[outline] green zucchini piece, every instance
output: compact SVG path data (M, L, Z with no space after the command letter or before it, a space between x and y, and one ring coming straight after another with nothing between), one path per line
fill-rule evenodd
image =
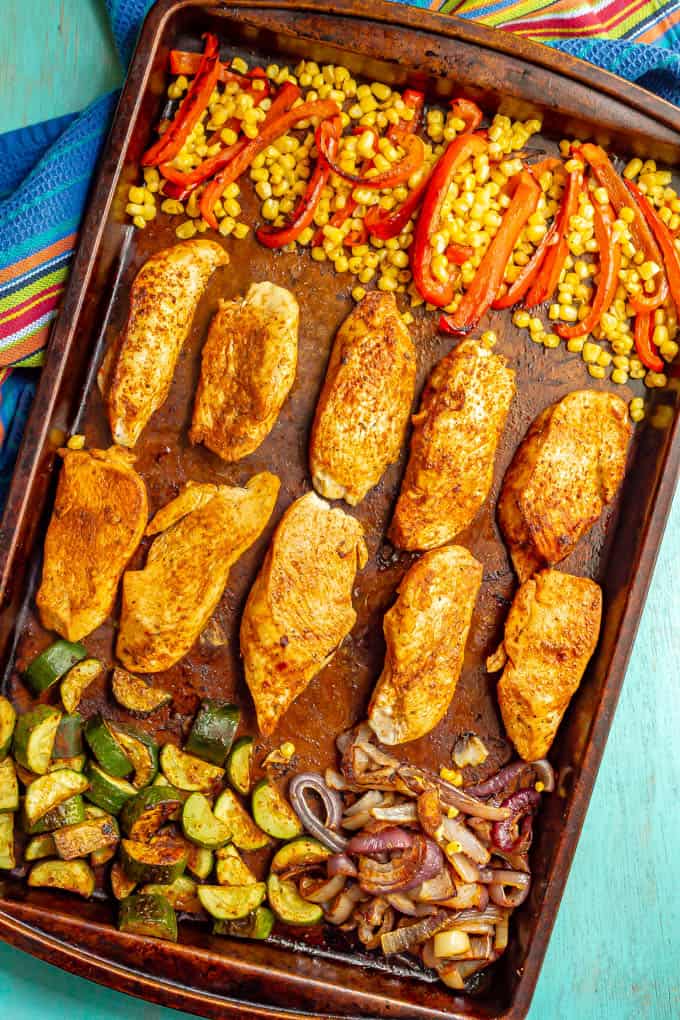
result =
M90 762L86 774L90 784L86 796L90 801L104 810L114 815L118 814L129 799L135 796L137 792L132 784L123 779L108 774L95 763Z
M284 872L317 864L323 864L331 855L331 851L317 840L306 835L302 835L293 839L278 849L271 863L271 871L279 875Z
M49 812L33 825L25 825L27 834L32 836L51 832L65 825L78 823L85 819L84 801L81 795L77 795L70 798Z
M0 762L0 813L5 812L13 812L19 809L19 787L14 763L12 759L8 757Z
M164 896L176 911L193 914L201 914L202 908L197 893L197 883L185 875L181 875L172 884L166 885L150 884L143 887L140 891L144 893L156 894Z
M251 804L253 817L257 825L266 833L276 839L290 840L303 833L303 827L299 819L288 802L269 778L263 778L253 789Z
M186 745L186 751L216 765L223 766L231 748L240 718L240 711L238 707L227 702L214 699L203 699L195 718Z
M242 886L215 886L201 885L197 887L197 895L204 909L214 918L220 920L233 920L245 917L258 907L264 899L266 894L266 886L264 882Z
M128 896L120 902L118 925L119 931L176 942L178 937L176 914L170 902L163 895L146 893L137 893Z
M3 696L0 696L0 761L10 752L16 720L16 713L13 706L9 700Z
M75 712L85 691L104 671L104 664L95 658L84 658L71 667L61 681L60 692L61 699L65 709L70 714Z
M47 705L40 705L18 718L14 734L14 756L18 764L39 776L47 773L51 758L57 730L62 717L61 711Z
M57 830L53 833L53 837L58 855L62 860L72 860L78 858L83 858L97 851L117 845L119 838L119 831L115 818L105 815L99 818L87 819L82 822L67 826Z
M251 776L254 745L252 737L245 736L236 740L229 754L226 767L227 779L234 790L245 797L250 793L252 783Z
M267 883L267 891L269 903L277 917L285 923L296 926L305 926L319 924L323 918L323 910L320 905L309 902L301 897L294 883L289 880L282 880L271 871Z
M108 847L104 847L91 853L90 856L90 863L93 868L101 867L109 863L116 856L117 848L117 844Z
M213 812L210 802L202 793L194 792L188 798L183 806L181 820L183 832L187 839L196 844L207 849L217 849L226 845L231 838L231 830L225 822L217 818Z
M134 775L131 781L136 788L140 789L150 784L158 773L158 746L152 737L132 727L116 723L108 722L109 730L132 765L134 770Z
M160 771L153 781L151 785L155 787L160 786L169 786L171 785L164 775ZM187 791L182 791L185 793Z
M177 844L159 843L148 844L123 838L121 842L121 862L126 875L137 882L160 884L170 884L185 871L188 853L185 847Z
M57 729L52 754L53 759L71 758L83 753L83 720L79 713L62 716Z
M257 881L256 877L242 859L238 851L233 845L229 844L216 852L216 878L219 885L234 885L239 886L253 884Z
M212 872L214 863L214 856L212 851L192 844L188 844L188 852L187 869L195 876L204 881Z
M182 751L173 744L167 743L162 748L160 758L161 767L164 774L171 784L181 790L204 792L211 792L222 779L225 770Z
M101 715L97 714L88 720L85 725L84 734L91 751L99 764L109 775L121 778L127 777L133 770L133 764L111 731L109 724Z
M137 883L126 875L120 861L115 861L111 868L110 877L111 887L114 897L119 900L123 900L133 892Z
M77 663L86 658L87 652L83 645L79 643L72 643L61 639L56 641L35 658L24 672L24 676L36 695L40 695L59 680Z
M46 860L33 865L28 877L28 885L32 887L46 887L58 889L76 894L86 898L91 897L95 886L95 877L90 865L81 860L66 861L56 860Z
M150 786L142 790L126 803L121 814L121 823L125 835L132 840L143 842L149 841L165 823L177 817L182 807L183 794L170 786Z
M56 856L56 848L52 834L43 834L31 838L25 848L23 857L27 861L33 861L47 857L52 857Z
M232 841L237 848L247 851L252 851L260 849L268 845L270 837L258 827L230 789L225 789L218 798L213 809L216 817L227 824L230 828L232 833Z
M83 772L87 762L87 757L84 753L71 757L57 758L50 764L47 774L65 769L79 772Z
M16 865L16 858L14 844L14 814L8 813L0 815L0 870L12 870Z
M80 773L68 769L64 769L40 777L27 788L24 801L24 813L28 825L32 826L52 810L72 797L82 793L90 787L87 777Z
M124 708L134 714L141 716L146 716L172 701L172 695L167 691L152 687L143 679L132 674L118 667L113 670L112 683L112 692L117 702Z
M234 937L263 940L269 937L275 922L275 915L267 906L259 906L252 913L241 919L229 921L215 921L213 927L213 933L219 935L226 935Z

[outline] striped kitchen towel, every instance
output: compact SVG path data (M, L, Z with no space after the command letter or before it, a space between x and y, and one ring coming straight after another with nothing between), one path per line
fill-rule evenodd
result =
M34 390L36 370L41 364L51 325L58 312L94 167L104 142L117 97L115 92L96 101L84 111L0 136L0 502L1 507ZM680 105L680 0L442 0L409 0L417 6L442 11L539 40L597 64L643 86ZM116 44L124 65L129 61L139 28L153 0L105 0Z

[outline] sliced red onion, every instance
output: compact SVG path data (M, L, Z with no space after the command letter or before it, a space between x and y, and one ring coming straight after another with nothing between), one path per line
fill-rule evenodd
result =
M343 828L349 831L357 831L363 828L370 823L372 816L368 810L363 811L350 817L343 818Z
M344 820L364 811L370 811L370 809L379 805L383 802L384 798L383 793L377 790L370 790L358 798L356 802L344 811Z
M399 892L391 893L386 896L387 901L391 906L402 914L409 916L417 916L417 909L415 903L405 893Z
M386 807L378 806L371 808L370 815L377 820L408 823L417 821L417 807L412 801Z
M337 853L328 858L326 864L329 877L333 877L337 875L344 875L350 877L356 877L357 873L357 867L347 853Z
M490 859L490 853L476 837L465 824L456 819L444 818L442 824L443 832L447 842L456 842L460 845L460 849L477 864L486 865Z
M502 907L514 909L522 904L528 896L529 890L529 883L523 888L517 888L508 894L501 884L491 883L488 887L490 897L493 902Z
M549 762L545 759L541 759L531 763L537 776L537 780L543 784L543 788L542 792L546 793L550 793L555 790L556 782L555 774L553 769Z
M517 783L529 773L533 773L537 780L543 783L543 792L550 793L555 789L555 777L553 768L545 758L532 762L516 762L502 769L485 781L465 788L465 792L475 797L486 797L507 791L508 788Z
M333 790L344 790L347 788L347 784L343 776L335 770L328 768L325 772L324 776L326 785Z
M414 924L396 929L382 936L381 941L383 952L387 955L407 951L424 942L439 931L449 926L452 915L445 911L441 911Z
M531 819L531 815L540 800L540 794L532 789L523 789L513 794L503 802L503 807L509 811L509 817L502 821L496 822L492 829L492 842L503 851L510 852L518 851L523 843L530 841L531 835L527 829L518 833L519 820L528 815Z
M352 837L346 845L347 852L366 855L376 854L392 850L402 850L410 848L414 844L415 835L395 826L383 829L379 832L370 832L360 833Z
M445 900L450 896L454 895L455 888L448 869L443 867L437 875L421 884L421 886L413 891L413 896L416 900L427 903Z
M531 880L530 875L524 872L507 869L498 868L496 869L489 869L492 876L491 881L503 885L507 885L519 888L524 888L529 886Z
M297 774L291 779L288 790L290 802L305 829L327 847L337 853L343 852L348 841L336 831L340 825L342 814L342 804L339 793L329 789L321 775L312 772ZM306 794L309 789L318 795L322 802L326 813L325 823L318 818L307 801Z
M450 862L462 881L466 883L475 883L480 881L480 870L474 862L464 853L455 853L450 858Z
M328 903L343 891L347 880L345 876L339 874L319 884L315 880L311 882L302 881L300 887L300 892L304 899L314 903L321 904Z
M415 888L443 867L443 859L438 847L420 833L412 837L412 844L400 854L393 855L390 861L382 863L374 860L370 857L361 855L359 859L359 883L362 889L374 895L383 896L392 892L403 892Z
M335 898L328 906L325 912L325 919L330 923L338 926L344 924L349 918L353 911L357 901L357 895L360 891L358 886L353 886L348 890L346 889L339 893Z
M443 901L443 905L456 910L466 910L475 908L478 910L484 910L488 904L489 896L485 885L477 883L456 883L454 895Z

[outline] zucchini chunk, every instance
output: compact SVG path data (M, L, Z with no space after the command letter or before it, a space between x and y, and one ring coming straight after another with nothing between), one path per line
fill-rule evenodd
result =
M115 699L121 706L135 715L146 716L172 701L172 695L167 691L152 687L143 679L134 675L117 666L113 671L112 682L112 691Z
M47 813L37 822L31 826L26 825L27 835L35 835L49 833L65 825L78 823L85 819L85 813L82 795L75 795Z
M150 884L145 886L139 891L143 893L158 894L164 896L176 911L194 914L202 914L202 908L196 892L198 884L186 875L181 875L172 884L166 885Z
M83 772L87 761L87 757L84 753L72 757L56 758L50 765L47 772L50 773L66 769L78 772Z
M270 837L258 827L230 789L225 789L218 798L213 809L216 817L228 825L232 833L232 841L237 848L247 851L252 851L260 849L268 845Z
M116 723L109 722L109 730L132 765L134 770L134 775L131 781L136 788L140 789L150 784L158 773L158 746L153 738L135 728Z
M157 843L147 844L123 838L121 842L121 862L126 875L138 883L170 884L185 871L188 854L186 847L177 844Z
M121 814L121 823L126 836L134 841L145 842L150 840L166 822L177 816L182 807L183 795L171 786L150 786L142 790L126 802Z
M27 861L33 861L47 857L54 857L56 854L56 848L52 834L45 834L32 837L26 846L24 852L24 859Z
M278 849L271 863L271 871L278 875L283 873L317 864L323 864L331 855L331 851L317 840L306 835L302 835L292 840Z
M176 942L178 937L176 914L170 902L163 895L147 893L137 893L128 896L120 902L118 925L119 931Z
M241 919L229 921L215 921L213 927L213 933L219 935L227 935L242 938L248 938L262 940L268 938L273 928L275 921L275 915L267 906L259 906L252 913Z
M99 764L109 775L121 778L127 777L133 770L133 764L112 733L108 722L98 713L88 720L85 725L84 734L91 751Z
M73 893L88 899L92 895L95 885L95 876L89 864L81 860L66 861L58 860L46 860L33 865L28 877L28 885L32 887L49 887Z
M116 899L122 900L129 896L134 890L137 883L126 875L119 860L112 865L109 877L113 894Z
M321 906L305 900L300 896L294 882L287 880L282 880L271 871L267 883L267 891L269 903L277 917L285 923L296 926L305 926L319 924L323 918L323 910Z
M266 885L262 882L243 886L214 886L202 885L197 887L197 895L204 909L214 918L220 920L233 920L247 916L261 904L266 894Z
M231 838L231 830L226 822L217 818L213 812L210 802L202 793L194 792L188 798L183 806L181 820L183 832L187 839L196 844L207 849L217 849L226 845Z
M52 754L53 759L61 759L74 757L83 753L83 720L79 713L62 716L57 729Z
M95 763L90 762L86 774L90 785L86 795L90 801L107 812L117 815L129 799L135 796L137 792L133 786L126 780L108 774Z
M0 761L10 752L16 720L16 713L13 706L9 700L3 696L0 696Z
M84 658L71 667L61 681L60 692L61 699L65 709L70 714L75 712L85 691L90 684L101 675L104 669L103 663L94 658Z
M218 884L239 886L253 884L257 881L256 877L242 859L237 849L231 844L217 851L216 876Z
M8 813L0 815L0 870L12 870L16 865L16 858L14 844L14 814Z
M269 778L264 778L254 786L251 803L253 816L256 823L262 830L275 839L290 840L303 833L303 828L297 816L288 802Z
M57 730L62 717L61 711L47 705L40 705L18 718L14 734L14 755L18 764L39 776L47 773L51 758Z
M40 695L59 680L77 663L86 658L87 652L82 644L69 642L61 639L55 642L36 657L27 668L24 673L25 678L36 695Z
M104 847L98 850L94 851L90 854L90 863L93 868L101 867L109 863L116 856L117 848L117 844L108 847Z
M178 789L193 792L211 792L218 783L222 780L224 773L223 769L186 753L181 750L173 744L167 743L162 748L160 758L162 771L170 783Z
M186 745L186 751L216 765L223 766L230 751L240 718L240 711L238 707L229 703L213 699L203 699L192 726Z
M188 844L188 852L187 869L198 879L204 880L212 873L214 862L214 856L212 851L192 844Z
M32 826L52 810L75 795L83 793L90 786L87 777L80 773L66 769L40 777L30 784L26 791L24 802L24 813L28 825Z
M58 855L62 860L71 860L85 857L100 850L117 845L119 838L119 831L115 818L105 815L99 818L87 819L82 822L63 827L52 834Z
M12 759L8 757L0 762L0 813L18 811L19 803L19 787L14 763Z
M254 746L252 737L244 736L235 741L228 757L226 768L228 781L234 790L245 797L250 793L252 781L251 777L253 753Z

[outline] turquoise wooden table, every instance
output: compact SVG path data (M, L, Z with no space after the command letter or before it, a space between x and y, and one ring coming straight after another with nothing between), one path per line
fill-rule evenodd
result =
M530 1015L530 1020L674 1020L680 1019L680 883L678 863L680 819L680 498L676 498L598 781ZM77 109L120 82L121 73L100 0L0 0L0 132ZM0 1016L20 1020L114 1020L171 1020L181 1015L109 991L55 969L0 944Z

